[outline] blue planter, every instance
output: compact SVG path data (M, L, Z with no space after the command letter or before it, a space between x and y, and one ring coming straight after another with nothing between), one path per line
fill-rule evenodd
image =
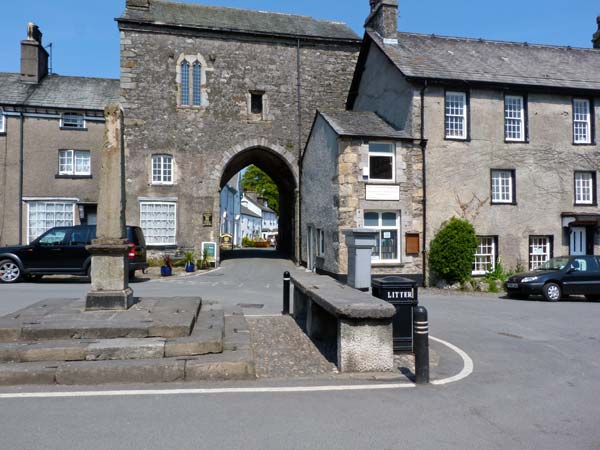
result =
M195 267L194 263L187 263L185 266L185 271L189 273L195 271Z
M162 266L161 269L161 276L165 277L166 276L171 276L172 274L172 268L168 266Z

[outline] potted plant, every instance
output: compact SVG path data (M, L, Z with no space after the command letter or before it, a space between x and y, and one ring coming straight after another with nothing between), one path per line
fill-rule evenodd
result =
M195 270L195 255L193 251L186 251L184 254L185 267L185 271L189 273L194 272Z
M166 254L163 258L163 264L161 267L161 276L171 276L172 274L172 261L171 256L167 255Z

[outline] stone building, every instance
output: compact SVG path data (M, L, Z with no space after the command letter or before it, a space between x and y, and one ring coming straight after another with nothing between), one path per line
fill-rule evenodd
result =
M312 118L317 108L343 108L352 77L361 40L345 24L318 20L301 16L151 0L127 0L125 13L117 19L121 35L121 98L126 118L127 186L128 222L142 225L148 245L160 249L172 247L196 247L203 241L217 241L219 232L219 191L233 175L249 164L254 164L269 174L279 187L281 211L279 220L280 246L292 255L297 254L297 218L298 160L309 133Z
M403 131L396 130L373 112L335 111L317 113L310 137L301 161L301 196L302 254L308 268L343 278L347 272L348 255L343 230L360 227L372 228L377 231L377 245L372 254L372 274L401 274L420 280L422 273L422 258L418 240L423 227L422 194L422 158L420 142Z
M0 246L30 242L52 226L84 223L95 224L100 151L103 145L104 127L103 108L109 103L119 100L119 80L62 76L48 73L48 54L42 44L42 34L34 24L29 24L27 38L21 42L21 64L19 73L0 73Z
M466 218L474 224L479 242L473 266L473 275L481 275L494 268L500 259L505 267L535 267L553 255L566 254L597 254L600 250L600 212L597 201L597 175L600 153L595 134L600 113L600 29L593 37L593 48L588 49L426 35L397 32L397 0L371 0L372 9L347 104L348 110L374 113L393 128L416 138L423 148L423 227L420 231L420 247L425 250L444 221L454 216ZM322 178L314 190L332 188L330 180ZM351 207L359 212L359 206L355 200ZM337 213L341 214L345 205L339 204ZM360 213L352 226L360 225ZM343 186L338 179L332 189ZM314 199L305 196L302 201L309 203ZM423 265L423 277L429 274Z

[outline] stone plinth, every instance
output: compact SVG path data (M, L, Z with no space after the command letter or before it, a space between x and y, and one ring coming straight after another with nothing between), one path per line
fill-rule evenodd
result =
M86 297L86 311L107 309L124 310L129 308L133 303L133 291L128 286L128 263L127 256L128 248L125 242L121 240L111 241L104 239L94 240L87 248L92 255L91 278L92 286Z
M133 291L128 285L128 269L126 232L125 221L125 191L124 187L125 169L123 131L123 113L119 105L110 105L105 108L105 140L102 152L100 172L97 228L96 239L87 248L92 255L91 277L92 283L91 291L86 295L86 310L126 310L133 304Z

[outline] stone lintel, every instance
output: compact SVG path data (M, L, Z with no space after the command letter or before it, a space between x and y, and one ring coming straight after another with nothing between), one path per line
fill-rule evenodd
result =
M133 290L130 288L126 288L122 290L108 291L91 291L87 293L85 307L86 311L111 310L127 310L133 303Z

